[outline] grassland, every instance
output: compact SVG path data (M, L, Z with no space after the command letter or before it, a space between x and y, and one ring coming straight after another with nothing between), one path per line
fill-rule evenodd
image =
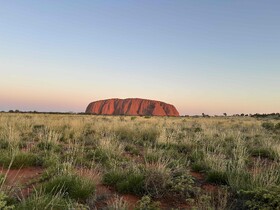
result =
M180 118L152 117L65 115L56 115L1 113L0 121L0 209L136 209L280 209L280 120L257 119L250 117Z

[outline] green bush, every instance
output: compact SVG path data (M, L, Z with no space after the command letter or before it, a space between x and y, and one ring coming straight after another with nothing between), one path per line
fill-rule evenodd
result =
M280 131L280 122L276 124L275 125L274 129L277 131Z
M54 143L46 141L42 141L38 143L37 146L40 150L48 150L48 151L53 149L55 145L54 144Z
M63 195L64 197L73 199L79 201L84 201L88 198L94 193L95 187L94 183L92 181L82 177L75 175L70 174L68 175L69 174L65 175L57 176L52 179L43 185L43 187L46 193L50 194L55 195L59 193Z
M151 144L155 144L156 141L159 134L158 130L154 127L141 128L133 129L126 127L121 127L117 129L116 128L115 133L117 136L121 141L132 142L136 143L143 146L146 143Z
M0 149L7 149L9 146L9 142L7 140L1 139L0 140Z
M158 202L153 202L151 198L150 197L146 195L147 196L144 196L138 201L136 205L135 210L160 210L160 203Z
M206 171L210 170L209 166L207 166L205 162L201 161L197 161L192 164L191 165L192 170L196 172L208 172Z
M248 209L255 210L259 209L268 210L279 210L280 208L280 188L278 185L277 187L273 187L268 189L262 189L260 188L249 191L240 191L239 194L239 200L238 204L240 205L239 208L242 209Z
M206 181L211 183L220 184L226 185L227 183L227 177L225 172L223 172L211 170L206 173Z
M7 201L8 197L4 192L0 191L0 209L3 210L7 210L14 209L14 206L13 205L9 205Z
M123 171L119 170L119 171L114 170L116 171L111 171L104 174L103 179L103 183L112 186L116 187L116 191L123 193L132 193L138 195L142 195L144 192L144 180L145 178L143 174L136 172L132 171L134 170Z
M1 151L0 156L0 165L1 165L6 168L11 164L11 168L16 169L23 167L34 166L41 166L42 164L42 159L38 156L34 154L25 152L17 152L17 153L13 155L12 152L6 151Z
M138 118L136 116L132 116L131 119L132 120L136 120Z
M256 157L267 158L273 160L277 159L277 153L270 148L265 148L261 147L263 148L254 148L249 151L249 154L250 152L251 156Z
M262 122L262 127L267 130L272 131L274 130L274 124L271 122L264 122L263 124Z
M126 145L124 149L125 151L130 153L134 155L139 155L140 153L139 149L135 146L133 145L127 144L129 145Z
M21 149L27 148L27 143L23 141L20 141L18 144L18 148Z
M46 126L44 125L34 125L32 129L33 133L37 133L44 132L46 128Z
M145 128L147 129L142 129L140 132L141 136L140 134L140 143L142 139L143 142L151 143L154 144L156 141L159 134L159 132L154 128Z
M145 192L146 192L153 197L159 198L164 196L167 192L168 184L170 184L170 174L164 171L160 171L156 169L150 169L149 171L148 169L145 175L144 185L145 187Z
M177 193L175 194L179 194L184 198L188 198L193 196L195 190L194 187L194 180L192 176L190 175L188 171L186 171L178 169L179 170L172 171L171 179L169 183L169 188L171 188L171 191Z
M83 205L74 202L68 199L65 199L62 195L58 194L54 195L47 194L40 192L35 192L29 197L17 205L15 207L16 210L26 210L30 209L35 210L41 210L46 209L53 210L74 209L84 210L89 209L89 208Z
M117 159L118 157L110 152L101 148L98 148L94 150L88 150L86 153L86 159L90 161L94 160L95 161L102 164L102 165L106 167L111 165L111 159Z

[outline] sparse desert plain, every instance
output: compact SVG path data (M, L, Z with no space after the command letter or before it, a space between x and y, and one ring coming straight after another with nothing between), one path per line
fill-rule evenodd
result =
M280 209L280 126L279 119L262 119L251 117L152 117L130 116L61 115L10 113L0 113L0 209L123 209L152 209Z

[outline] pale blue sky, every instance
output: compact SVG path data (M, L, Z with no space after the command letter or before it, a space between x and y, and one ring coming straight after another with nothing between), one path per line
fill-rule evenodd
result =
M0 14L0 110L18 109L23 110L54 111L83 111L88 103L95 100L110 98L140 97L161 100L175 105L181 114L198 114L202 112L211 114L230 113L280 112L280 9L280 1L242 0L229 1L215 0L201 1L197 0L189 1L164 0L158 1L73 1L32 0L16 1L1 1Z

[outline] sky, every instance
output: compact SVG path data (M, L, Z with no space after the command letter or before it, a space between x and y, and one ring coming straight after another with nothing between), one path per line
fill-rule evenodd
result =
M163 101L175 105L181 115L211 114L260 113L280 112L280 0L236 0L232 1L216 0L117 0L95 0L39 0L0 1L0 110L46 111L83 112L90 101L112 98L143 98Z

